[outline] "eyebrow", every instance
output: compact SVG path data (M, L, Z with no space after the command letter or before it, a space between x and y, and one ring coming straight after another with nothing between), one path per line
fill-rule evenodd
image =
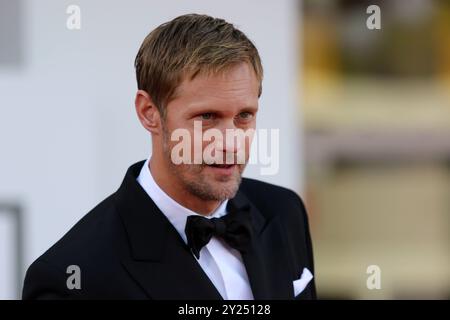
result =
M214 113L222 113L229 109L225 109L219 108L212 106L195 106L188 112L191 113L196 113L201 112L205 113L209 112ZM256 105L244 105L240 107L239 106L238 111L242 112L245 111L252 111L256 112L260 106Z

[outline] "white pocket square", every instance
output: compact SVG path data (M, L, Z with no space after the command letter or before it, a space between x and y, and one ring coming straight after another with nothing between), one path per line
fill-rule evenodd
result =
M295 296L299 295L305 288L309 282L310 282L313 277L312 273L306 268L304 268L302 272L301 277L297 280L293 281L294 295Z

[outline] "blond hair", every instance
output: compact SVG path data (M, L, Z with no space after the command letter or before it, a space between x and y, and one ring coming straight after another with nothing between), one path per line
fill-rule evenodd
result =
M192 79L200 73L217 73L242 62L248 63L253 69L259 82L259 95L261 94L262 88L263 69L257 49L245 34L223 19L214 18L206 15L192 14L187 14L178 17L157 27L145 38L139 50L135 60L136 75L138 88L147 92L163 117L165 117L165 109L176 89L185 77Z

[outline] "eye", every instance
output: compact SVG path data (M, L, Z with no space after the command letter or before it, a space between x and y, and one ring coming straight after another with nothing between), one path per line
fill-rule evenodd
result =
M204 120L212 120L214 118L214 114L210 112L208 113L204 113L200 115L201 119Z
M253 117L253 113L249 112L241 112L239 115L240 118L244 120L251 120Z

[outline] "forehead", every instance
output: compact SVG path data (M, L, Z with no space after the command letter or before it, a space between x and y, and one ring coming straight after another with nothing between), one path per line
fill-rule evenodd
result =
M257 107L259 88L260 84L252 67L245 63L241 63L217 73L201 73L192 79L185 78L178 87L171 102L177 104L183 104L183 109L190 108L210 107L224 105L233 105L245 107Z

